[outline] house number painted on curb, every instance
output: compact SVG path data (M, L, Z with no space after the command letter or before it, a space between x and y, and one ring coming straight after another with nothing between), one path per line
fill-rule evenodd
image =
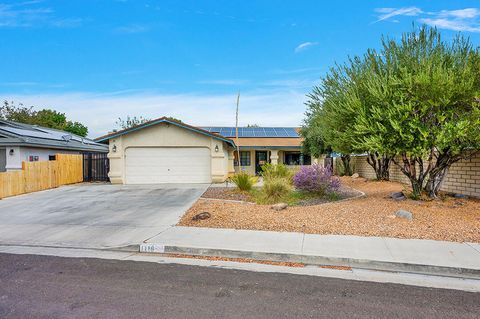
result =
M164 245L154 244L141 244L140 247L140 252L147 253L164 253L165 251L165 247Z

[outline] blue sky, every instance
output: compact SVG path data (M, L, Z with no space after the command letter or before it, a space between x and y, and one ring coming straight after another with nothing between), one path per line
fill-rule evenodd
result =
M235 92L241 91L241 124L256 123L262 125L299 125L303 119L305 95L335 62L343 62L349 55L362 54L366 49L379 47L381 36L399 37L402 32L411 30L412 23L435 25L441 29L447 39L460 31L469 36L476 46L480 44L480 5L478 1L173 1L113 0L91 1L63 1L43 0L0 1L0 70L0 98L40 107L51 107L66 113L71 118L88 124L92 138L113 128L116 118L128 115L141 115L152 118L168 115L174 116L194 125L234 125Z

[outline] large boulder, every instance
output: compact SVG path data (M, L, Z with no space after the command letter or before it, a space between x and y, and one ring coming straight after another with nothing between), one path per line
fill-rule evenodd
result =
M403 218L408 220L411 221L413 220L413 214L411 212L401 209L395 212L395 216L399 218Z

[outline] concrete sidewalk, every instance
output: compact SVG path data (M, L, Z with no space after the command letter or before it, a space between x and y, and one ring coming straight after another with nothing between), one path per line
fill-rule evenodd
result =
M146 241L140 248L141 252L178 253L197 255L220 256L266 260L300 262L317 265L338 265L364 269L404 272L480 279L480 244L472 243L459 243L428 240L330 235L317 235L298 233L221 229L189 227L173 227Z

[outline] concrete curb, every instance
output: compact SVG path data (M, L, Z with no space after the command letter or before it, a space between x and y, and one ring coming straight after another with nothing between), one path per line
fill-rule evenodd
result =
M140 244L140 252L147 253L165 253L215 257L242 258L252 259L262 261L293 262L303 263L309 265L348 266L353 268L370 270L398 272L459 278L480 279L480 269L463 268L444 266L385 261L325 256L306 255L283 253L279 253L248 251L217 249L190 247L173 246L157 244Z

